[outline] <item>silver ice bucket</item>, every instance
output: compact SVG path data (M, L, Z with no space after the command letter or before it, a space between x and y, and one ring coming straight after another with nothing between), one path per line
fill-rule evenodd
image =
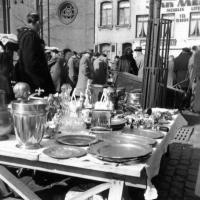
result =
M47 102L46 102L42 100L30 100L28 101L13 101L12 104L12 113L13 117L14 129L17 141L18 141L17 147L29 149L33 149L38 148L40 147L40 143L43 137L45 130L46 123L47 117Z

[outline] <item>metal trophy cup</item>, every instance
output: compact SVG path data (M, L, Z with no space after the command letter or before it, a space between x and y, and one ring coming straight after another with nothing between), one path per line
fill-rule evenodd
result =
M33 99L29 100L29 98L23 99L18 96L18 100L12 102L12 112L14 125L14 129L17 141L18 141L17 147L28 149L35 149L40 147L40 143L42 139L45 132L46 127L47 115L47 108L48 104L45 100L41 99L42 100L37 100ZM19 89L22 90L16 86L17 90L20 94L24 94L24 92L23 91L19 91ZM25 88L25 92L27 93L27 87L22 87L20 88ZM15 95L16 97L16 92Z

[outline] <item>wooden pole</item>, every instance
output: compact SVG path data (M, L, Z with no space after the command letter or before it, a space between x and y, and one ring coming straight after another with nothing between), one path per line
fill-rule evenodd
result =
M47 7L48 21L48 46L50 46L50 11L49 4L49 0L47 0Z
M43 40L43 0L40 0L39 3L39 9L38 7L40 18L41 28L40 35Z
M7 33L10 33L10 0L5 1L7 2Z
M154 0L150 0L149 9L149 18L152 19L153 19L154 15Z
M155 5L154 3L155 7L154 12L155 13L155 17L156 19L160 18L161 5L161 1L163 0L155 0Z
M7 34L7 23L6 10L7 10L6 7L6 0L2 0L3 10L3 24L4 30L3 28L5 34L6 32Z
M41 12L39 10L39 0L36 0L36 9L37 13Z

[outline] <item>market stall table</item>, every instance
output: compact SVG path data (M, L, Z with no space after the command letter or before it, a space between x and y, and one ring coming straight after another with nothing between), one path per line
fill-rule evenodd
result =
M101 186L105 189L110 189L109 200L121 200L124 186L128 186L146 189L144 195L146 199L153 199L157 198L157 192L155 187L151 184L151 179L159 173L160 164L162 156L167 150L168 145L176 132L178 128L187 125L187 121L183 118L181 114L177 114L174 118L169 125L169 133L164 132L165 136L161 139L157 139L157 145L153 149L151 157L143 163L130 163L127 165L114 163L110 163L100 160L89 154L79 158L61 159L50 158L42 152L44 149L53 145L59 145L53 140L43 139L41 143L42 148L35 150L29 150L21 149L16 147L16 141L14 136L10 137L10 139L5 141L0 141L0 164L42 171L86 179L98 181L111 184L110 186L106 185Z

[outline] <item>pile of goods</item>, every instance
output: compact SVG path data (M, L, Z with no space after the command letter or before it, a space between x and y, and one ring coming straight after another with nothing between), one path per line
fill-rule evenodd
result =
M147 111L143 111L140 109L136 110L138 111L132 112L129 111L122 114L116 115L115 118L124 118L128 121L127 122L131 127L131 128L135 127L134 128L152 129L156 130L159 126L169 124L172 119L173 121L173 116L179 111L175 110L171 110L169 111L165 109L166 110L158 110L160 109L154 110L148 109Z

